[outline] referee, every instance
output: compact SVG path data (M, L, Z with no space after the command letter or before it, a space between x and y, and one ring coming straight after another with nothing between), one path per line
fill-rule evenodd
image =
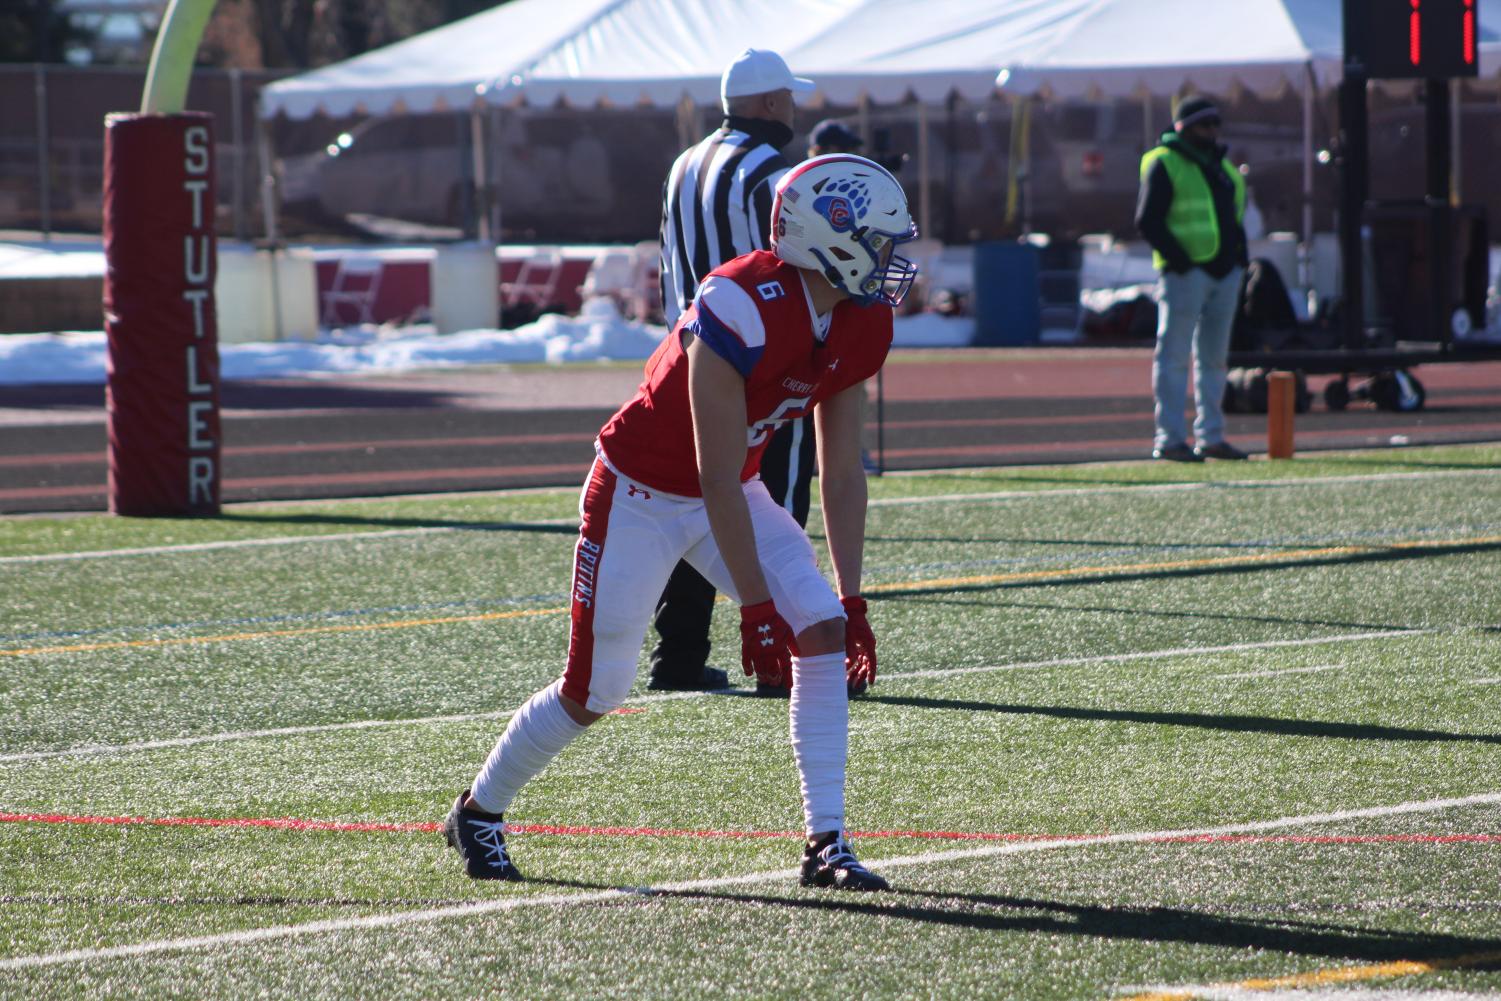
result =
M794 93L812 91L814 83L794 76L776 52L748 48L724 69L720 86L725 119L719 128L677 157L665 182L661 241L661 282L665 318L670 330L692 303L699 282L716 266L752 251L769 249L769 230L775 185L790 166L780 151L793 139ZM649 689L704 690L728 686L728 672L707 666L714 588L687 563L679 563L664 589L653 621L660 639L650 655ZM761 475L771 493L804 525L807 517L810 469L801 472L790 467L805 451L778 440L802 430L802 422L793 421L779 428L762 460ZM788 689L757 685L758 694L784 695Z

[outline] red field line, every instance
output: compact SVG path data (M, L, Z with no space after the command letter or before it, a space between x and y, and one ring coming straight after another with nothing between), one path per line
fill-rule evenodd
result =
M0 822L124 826L132 825L170 827L260 828L308 831L361 832L438 832L442 826L434 822L343 822L288 818L245 818L98 816L39 813L0 813ZM1409 843L1424 844L1501 843L1501 834L1410 834L1366 835L1207 835L1165 836L1151 840L1160 843L1306 844L1323 845ZM512 831L525 834L636 837L747 838L794 838L802 836L799 831L743 831L578 825L513 824ZM899 838L933 840L1028 841L1074 840L1087 841L1103 835L904 830L850 831L851 836L863 838Z
M0 501L9 500L36 500L52 498L79 497L87 497L97 495L103 495L106 489L106 484L102 482L97 484L78 486L55 486L0 489Z

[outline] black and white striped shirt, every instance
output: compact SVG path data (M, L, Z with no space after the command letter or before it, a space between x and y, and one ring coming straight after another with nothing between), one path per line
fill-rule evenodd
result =
M775 185L789 167L773 140L786 136L785 126L774 122L731 116L719 129L682 153L673 165L664 186L662 227L660 236L662 297L665 319L670 328L692 302L699 282L715 267L742 254L769 248L769 228Z

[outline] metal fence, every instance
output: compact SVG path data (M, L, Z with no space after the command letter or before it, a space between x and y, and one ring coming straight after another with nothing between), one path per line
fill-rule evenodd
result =
M0 184L0 228L99 232L101 219L104 119L109 112L137 111L144 83L145 68L100 68L35 64L0 66ZM255 100L261 86L285 73L202 69L193 74L186 107L214 114L218 171L218 228L222 234L244 239L260 235Z

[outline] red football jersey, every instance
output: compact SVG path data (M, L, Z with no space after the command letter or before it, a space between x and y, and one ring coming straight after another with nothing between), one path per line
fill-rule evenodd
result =
M622 475L667 493L692 497L701 496L688 391L688 360L680 337L685 329L734 366L746 379L747 451L741 481L755 477L766 443L778 425L806 414L820 402L874 375L886 359L893 337L892 309L880 304L863 307L844 300L832 309L826 337L819 340L808 294L798 270L767 251L755 251L716 268L703 280L694 303L646 363L645 378L635 395L606 423L597 440L607 462Z

